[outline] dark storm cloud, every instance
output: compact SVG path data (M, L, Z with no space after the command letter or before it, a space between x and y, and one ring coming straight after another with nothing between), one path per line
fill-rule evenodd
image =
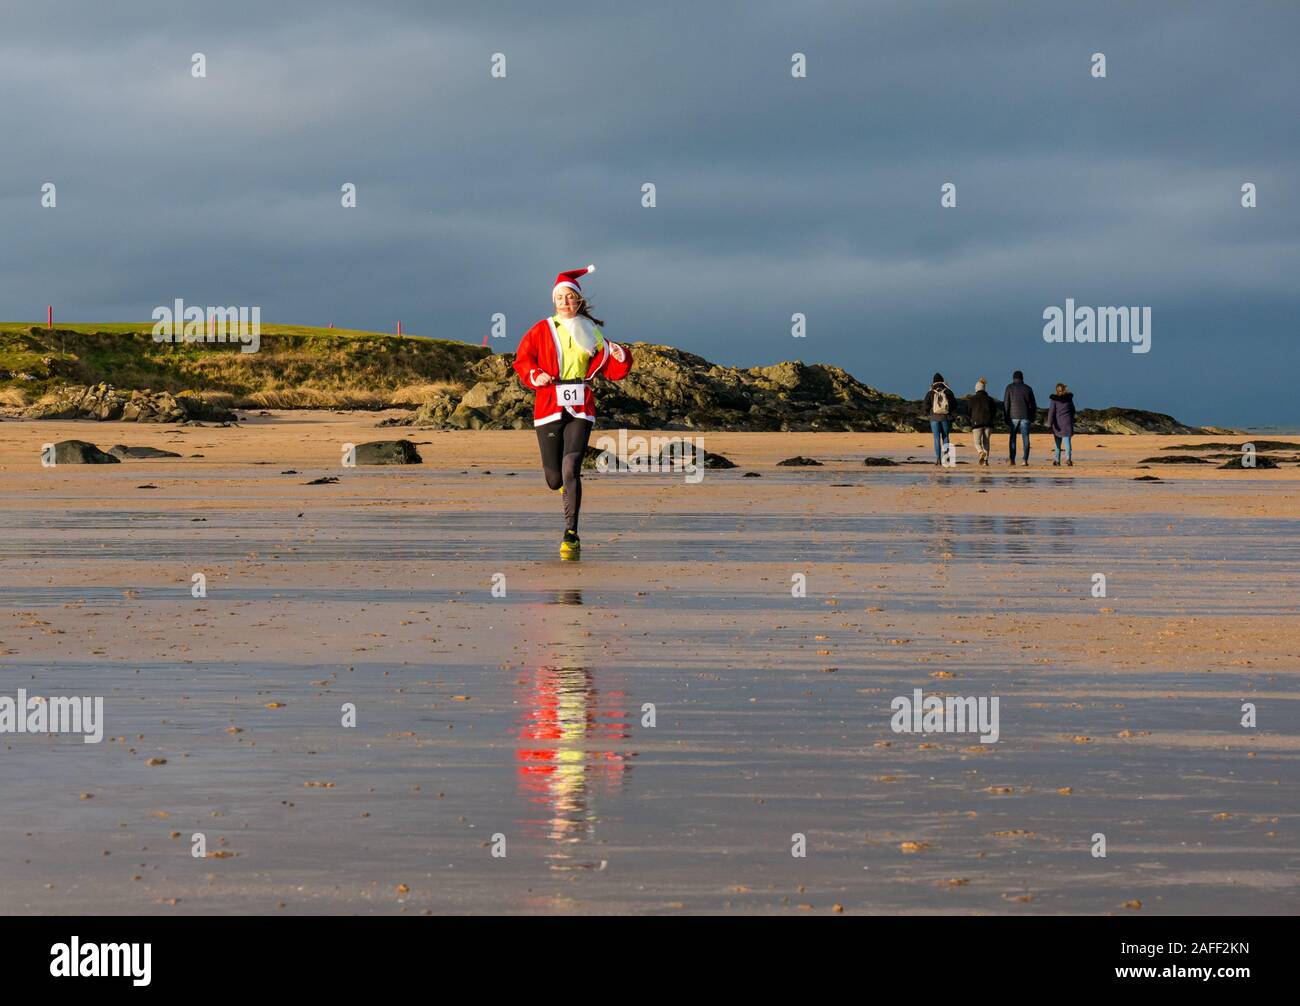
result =
M558 269L598 261L588 291L618 337L673 343L723 362L750 366L792 357L839 363L873 385L918 396L936 367L963 389L986 373L995 387L1017 365L1042 385L1067 379L1083 403L1156 407L1192 421L1296 423L1282 409L1297 362L1297 91L1293 57L1300 12L1286 4L950 3L500 4L98 3L87 0L8 11L0 48L0 223L0 317L37 318L51 301L66 320L133 320L168 302L260 304L266 320L408 331L478 341L496 310L508 314L512 339L546 310L550 280ZM1151 304L1154 347L1145 357L1114 346L1048 346L1041 341L1042 310L1069 297L1090 305ZM1241 182L1259 185L1259 209L1240 208ZM958 209L939 209L939 185L957 183ZM42 182L58 184L58 209L38 207ZM1108 79L1088 76L1091 52L1107 53ZM789 316L806 313L810 337L791 340ZM358 209L338 206L343 181L358 185ZM506 53L508 78L489 78L491 53ZM208 56L208 79L189 77L193 51ZM792 80L789 59L807 53L809 78ZM641 183L657 185L658 208L640 207Z

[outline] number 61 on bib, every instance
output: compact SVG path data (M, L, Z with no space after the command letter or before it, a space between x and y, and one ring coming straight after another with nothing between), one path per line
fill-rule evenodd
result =
M585 402L586 385L582 383L575 383L569 384L561 383L556 385L557 400L561 406L572 407L583 406Z

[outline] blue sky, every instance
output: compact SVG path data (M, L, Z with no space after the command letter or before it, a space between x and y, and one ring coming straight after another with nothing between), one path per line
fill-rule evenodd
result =
M507 350L548 307L555 272L594 261L599 271L584 285L611 338L669 343L722 363L750 367L792 358L838 364L878 388L919 398L936 369L964 392L982 375L998 390L1016 367L1041 389L1065 380L1081 405L1151 407L1194 423L1294 425L1300 226L1298 196L1300 7L1292 3L833 2L477 4L289 2L51 2L7 11L0 41L0 319L41 319L49 302L64 321L137 320L171 301L261 306L263 321L393 330L479 342L497 311L508 317ZM1070 296L1080 305L1152 307L1152 352L1115 345L1046 345L1041 313ZM57 208L40 207L42 183L57 184ZM1091 53L1106 53L1106 79L1090 76ZM342 183L357 185L357 208L340 207ZM940 208L942 183L957 185L957 207ZM1257 185L1258 208L1241 207L1242 183ZM791 338L792 313L807 315L807 338ZM807 55L807 78L790 76L792 53ZM191 77L191 53L206 55L207 78ZM643 183L656 185L657 207L641 206ZM496 52L506 55L506 78L489 75Z

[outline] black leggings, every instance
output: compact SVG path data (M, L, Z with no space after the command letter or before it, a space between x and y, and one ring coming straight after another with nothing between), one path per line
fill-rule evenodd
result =
M559 419L536 428L546 482L551 490L564 489L563 506L567 530L576 532L581 501L581 467L593 424L587 420L576 418L565 410Z

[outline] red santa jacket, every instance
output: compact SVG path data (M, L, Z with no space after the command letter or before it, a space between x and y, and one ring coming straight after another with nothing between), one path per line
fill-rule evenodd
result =
M559 419L566 408L572 415L594 422L595 416L594 391L588 387L585 403L579 406L560 406L554 383L540 386L535 383L535 377L545 372L554 380L558 379L560 371L560 340L551 317L535 323L522 338L513 365L524 385L535 390L534 425L539 426ZM616 360L611 352L612 343L602 335L603 346L590 360L586 376L587 381L598 375L611 380L621 380L632 368L632 358L629 350L621 345L623 361Z

